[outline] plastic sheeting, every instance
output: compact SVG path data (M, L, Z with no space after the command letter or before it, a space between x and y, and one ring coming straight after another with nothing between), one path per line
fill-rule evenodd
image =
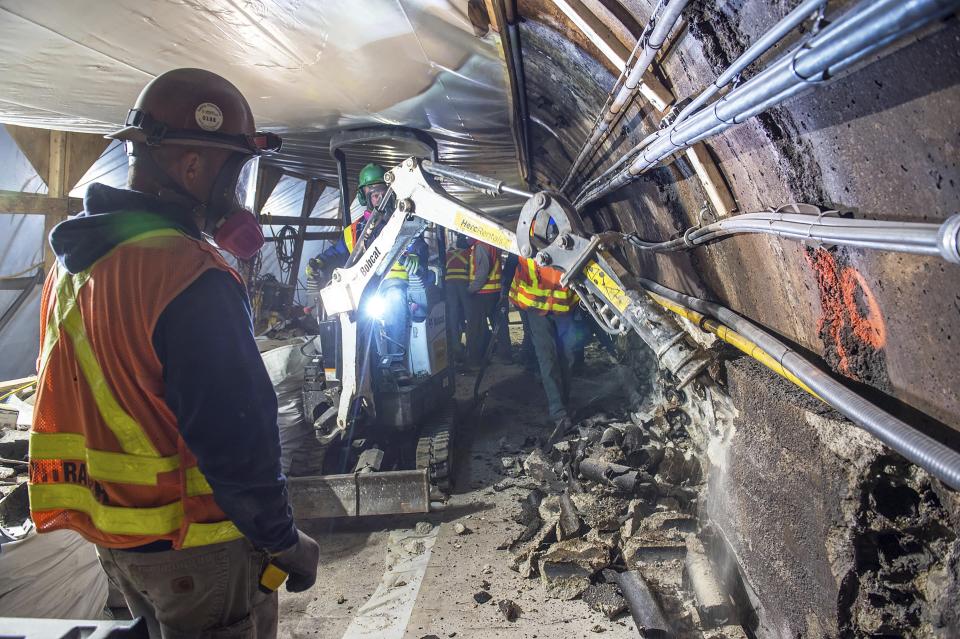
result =
M285 149L270 162L335 184L335 168L328 151L329 137L334 130L372 124L400 124L425 130L438 140L442 161L519 184L504 69L498 53L498 36L473 25L468 16L468 0L262 0L200 0L178 3L145 3L139 0L79 0L66 4L49 0L2 0L0 10L0 122L104 133L121 122L141 87L155 74L175 67L201 66L229 77L249 98L259 124L285 134ZM351 176L369 159L384 160L382 151L376 158L358 152L349 156Z
M0 290L0 318L10 310L10 317L0 331L0 380L23 377L35 372L35 362L39 345L39 315L40 287L36 286L30 291L27 298L13 314L11 307L21 293L16 290ZM14 215L0 213L0 278L21 274L25 276L35 273L38 263L42 269L44 217L36 215ZM19 150L5 129L0 126L0 189L33 193L46 193L46 187L26 158Z
M108 580L100 565L95 546L73 531L60 530L42 534L32 531L24 539L0 544L0 573L3 577L0 589L0 617L21 617L79 619L99 619L108 600Z
M294 452L307 440L312 440L314 436L312 424L308 424L304 418L302 392L304 377L304 368L309 358L300 351L306 341L297 339L290 343L264 351L261 355L270 379L278 398L278 424L280 436L281 458L281 466L284 474L290 474Z

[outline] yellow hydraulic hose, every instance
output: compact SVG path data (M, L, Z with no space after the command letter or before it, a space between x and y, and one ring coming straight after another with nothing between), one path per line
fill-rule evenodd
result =
M802 381L792 373L786 369L775 359L741 334L712 318L707 317L698 312L679 305L670 300L647 290L648 295L656 302L668 310L687 319L704 330L708 331L756 360L816 398L824 401Z

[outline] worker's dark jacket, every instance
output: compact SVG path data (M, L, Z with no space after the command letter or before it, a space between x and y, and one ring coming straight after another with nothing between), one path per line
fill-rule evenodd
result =
M164 401L175 416L179 433L211 486L215 502L243 534L257 547L275 551L290 547L298 540L280 467L277 398L254 340L250 305L244 287L227 271L211 268L201 274L163 309L153 331L152 346L161 365ZM133 235L168 227L200 239L190 211L159 201L156 196L94 184L86 191L85 212L56 226L49 240L62 266L72 273L81 272ZM161 540L138 549L143 551L168 549L171 543Z

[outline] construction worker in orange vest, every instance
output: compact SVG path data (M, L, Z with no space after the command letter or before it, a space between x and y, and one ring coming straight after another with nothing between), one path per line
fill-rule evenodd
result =
M521 257L512 280L509 295L510 302L525 315L539 368L544 391L547 397L549 414L554 426L551 441L561 436L572 426L568 411L570 391L570 375L576 343L576 333L571 312L578 301L574 292L559 283L561 273L554 268L538 266L534 260Z
M468 290L470 256L471 250L464 235L456 234L456 239L453 246L447 250L444 280L447 308L447 322L453 336L454 357L458 360L462 360L464 349L462 339L465 332L466 319L469 307L470 297Z
M242 207L237 188L244 168L253 157L280 148L278 136L256 132L250 106L236 87L218 75L198 69L179 69L160 74L143 89L123 128L109 137L125 141L130 162L127 190L92 184L86 192L84 212L55 226L49 237L58 262L48 275L43 294L36 403L30 438L30 508L39 533L72 528L97 546L103 568L123 593L133 616L145 618L151 638L214 636L276 637L278 594L257 589L261 577L289 572L288 591L308 590L316 580L319 546L295 526L281 469L276 396L254 340L250 304L241 278L207 240L243 259L252 258L264 243L257 218Z
M478 366L482 363L483 355L490 337L488 322L494 315L501 291L501 275L502 267L499 251L493 246L471 239L471 251L468 276L468 292L470 296L467 320L467 365L473 367Z

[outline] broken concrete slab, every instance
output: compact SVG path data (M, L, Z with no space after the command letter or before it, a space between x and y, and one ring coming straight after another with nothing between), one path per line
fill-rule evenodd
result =
M639 564L684 559L687 549L684 535L674 530L642 530L626 541L623 546L623 555L628 567L634 568Z
M626 601L621 592L619 586L613 583L604 583L600 584L591 585L583 591L581 597L591 609L603 613L611 620L618 616L627 610L628 606Z
M557 526L557 537L559 541L562 541L576 537L582 534L584 529L583 523L568 493L563 493L559 499L560 511Z
M715 627L726 623L732 618L732 608L724 590L710 562L702 543L695 536L691 535L686 540L687 552L684 564L685 583L695 595L699 615L705 627Z
M29 432L9 429L2 429L0 432L0 457L20 461L26 460L28 450Z
M558 478L553 468L552 463L541 450L538 448L533 450L523 463L523 469L526 475L541 482L549 482L556 481Z
M566 600L576 598L590 585L590 578L599 570L609 565L610 559L610 549L603 544L581 538L576 538L557 542L541 555L538 564L541 580L547 591L548 596Z

